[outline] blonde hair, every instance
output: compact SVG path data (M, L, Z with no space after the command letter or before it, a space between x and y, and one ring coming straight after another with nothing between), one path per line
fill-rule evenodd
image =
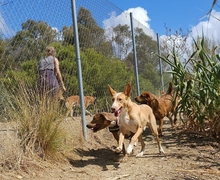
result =
M46 46L46 51L47 55L57 56L56 55L56 51L54 47L50 46L48 46L47 48Z

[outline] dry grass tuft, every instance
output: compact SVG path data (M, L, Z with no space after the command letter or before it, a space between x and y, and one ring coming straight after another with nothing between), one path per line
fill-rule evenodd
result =
M7 119L7 123L1 123L1 131L5 131L1 137L3 137L0 146L1 155L0 159L2 163L1 164L2 168L12 169L12 168L16 169L20 167L20 165L24 164L22 157L36 157L36 155L44 159L54 159L59 158L60 154L65 148L65 143L66 135L65 131L62 126L62 122L64 118L61 112L60 103L58 99L40 98L33 89L28 88L28 86L20 83L17 90L4 90L2 96L5 100L5 106ZM10 130L2 126L9 125L9 123L14 125L13 129Z

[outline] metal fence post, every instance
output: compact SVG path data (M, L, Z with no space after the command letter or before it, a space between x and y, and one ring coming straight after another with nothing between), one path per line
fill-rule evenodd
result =
M133 20L132 13L130 13L131 28L132 36L132 40L133 48L134 60L135 70L136 84L137 94L139 97L140 93L139 83L138 72L138 65L137 60L136 49L135 38L133 24Z
M162 61L160 57L161 56L160 45L159 36L157 32L156 36L157 34L157 43L158 49L159 61L160 75L162 90L163 92L164 90L164 85L163 74L162 65Z
M86 141L88 140L87 136L86 121L85 113L84 96L83 90L82 75L81 65L80 52L79 43L78 34L77 17L76 13L76 9L75 0L71 0L72 10L73 27L74 33L75 48L76 56L77 65L78 83L80 93L81 113L83 129L83 134Z

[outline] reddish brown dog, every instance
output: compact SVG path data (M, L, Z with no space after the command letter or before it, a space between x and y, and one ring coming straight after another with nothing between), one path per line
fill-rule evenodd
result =
M164 118L165 116L169 118L172 128L176 123L177 119L176 117L177 113L176 108L177 110L178 101L178 97L176 96L174 100L173 97L173 87L172 83L169 83L169 87L167 91L167 92L162 94L161 97L158 97L153 94L149 92L145 92L141 93L141 95L136 97L135 100L137 102L142 104L146 104L150 106L153 110L153 112L156 118L159 122L159 127L158 132L161 137L162 135L162 129ZM174 116L174 121L173 123L172 117L172 113Z

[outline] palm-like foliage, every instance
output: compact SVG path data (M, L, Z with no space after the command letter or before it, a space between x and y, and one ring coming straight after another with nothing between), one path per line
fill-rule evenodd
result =
M206 134L213 135L217 136L220 132L220 80L220 59L218 55L214 53L212 54L208 53L206 46L205 48L204 37L198 42L194 41L195 49L191 56L188 60L185 65L179 59L174 50L171 56L165 57L161 57L164 61L170 65L172 70L170 72L173 76L173 80L176 88L176 92L179 92L180 100L178 109L181 117L184 114L187 118L187 122L185 118L182 122L186 123L188 129L192 128L198 132L202 132ZM215 49L212 50L215 52Z

